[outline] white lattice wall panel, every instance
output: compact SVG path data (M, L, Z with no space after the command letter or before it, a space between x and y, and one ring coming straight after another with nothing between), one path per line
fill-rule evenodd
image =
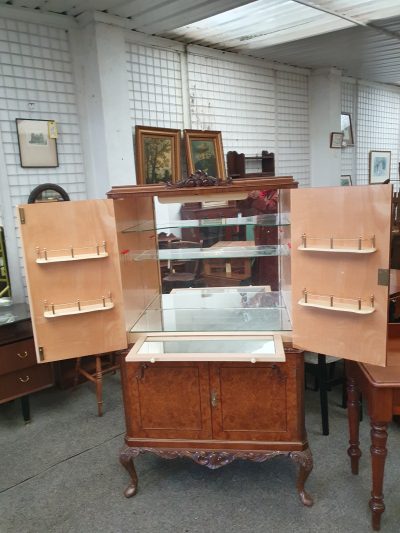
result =
M368 183L369 170L369 153L371 150L386 151L391 151L391 180L398 180L398 170L400 139L399 133L400 115L400 93L382 88L370 86L359 85L358 90L358 111L356 136L357 150L357 168L358 184L364 184Z
M130 43L127 43L127 67L128 71L130 107L133 126L138 125L143 125L155 127L175 128L183 129L183 122L182 89L180 60L179 53L171 50L163 50L158 48Z
M86 199L86 180L84 172L79 120L68 40L68 35L65 30L35 24L0 18L0 128L6 175L1 177L2 186L9 190L9 200L13 207L22 203L26 203L30 192L37 185L49 182L62 186L69 194L72 199ZM20 164L18 142L15 118L56 120L60 138L57 139L59 168L22 168ZM22 251L18 242L21 268L22 272ZM18 222L14 218L15 228Z
M301 186L310 186L309 117L308 76L300 74L276 71L276 132L277 142L275 163L277 175L293 175Z
M270 69L262 68L251 64L247 65L227 60L193 54L188 55L188 72L192 129L217 130L222 132L224 152L234 150L244 153L249 156L260 155L262 150L275 151L276 144L275 125L275 93L274 72ZM249 172L256 170L249 165L245 168Z
M341 89L341 110L346 113L350 113L352 122L353 131L353 135L355 138L355 142L357 142L357 138L355 137L356 127L356 95L357 97L356 86L354 83L342 82ZM357 185L357 180L355 164L355 146L349 146L341 149L341 175L350 175L352 180L353 185Z
M68 36L65 30L0 18L0 129L10 191L13 204L25 203L32 188L40 183L53 182L65 188L72 198L81 199L86 197L86 184L83 165L78 115L71 61L68 45ZM58 148L59 168L23 169L20 164L15 118L56 120L59 133Z

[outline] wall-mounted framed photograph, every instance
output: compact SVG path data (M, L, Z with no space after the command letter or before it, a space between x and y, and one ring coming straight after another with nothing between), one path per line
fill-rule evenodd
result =
M180 173L180 147L181 133L179 129L149 127L139 125L135 127L135 151L136 179L138 185L148 185L171 182L174 182L181 178Z
M343 142L343 133L339 132L332 132L330 138L330 147L333 148L342 148Z
M351 175L341 175L340 180L340 185L343 186L352 186L352 182Z
M375 150L369 152L369 183L371 184L382 183L390 179L391 155L391 151L373 151Z
M352 114L343 112L341 114L341 131L343 134L343 146L353 146L354 144L354 139L352 126L351 115Z
M215 131L189 130L184 130L184 136L188 173L191 174L197 170L201 170L209 175L222 180L226 179L221 131Z
M55 124L54 121L35 119L27 119L17 118L16 121L19 149L21 166L24 168L34 168L59 167L58 161L57 144L56 138L50 137L49 124Z

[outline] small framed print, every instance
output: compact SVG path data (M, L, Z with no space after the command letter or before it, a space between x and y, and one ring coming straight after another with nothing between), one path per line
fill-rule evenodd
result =
M370 151L369 156L369 183L372 184L382 183L390 179L391 155L391 151Z
M351 186L352 184L352 182L351 175L341 175L340 180L340 185L343 186Z
M50 123L56 124L54 121L31 119L23 119L17 118L16 120L18 139L21 167L26 168L44 168L59 167L58 159L56 138L50 137L49 126Z
M343 133L339 132L332 132L331 134L330 143L330 147L333 148L342 148L343 142Z

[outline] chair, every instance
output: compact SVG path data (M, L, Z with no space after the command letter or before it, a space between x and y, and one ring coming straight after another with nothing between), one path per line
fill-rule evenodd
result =
M200 279L201 264L199 259L190 260L180 259L176 260L170 261L168 265L168 273L162 277L163 292L168 293L174 288L187 288L204 286L204 281ZM177 241L175 242L171 242L169 247L170 249L201 248L204 241L197 242L191 241Z
M119 355L114 352L106 354L99 354L95 355L95 372L92 373L81 366L81 358L76 359L74 382L74 387L77 386L80 374L88 380L96 384L96 393L98 408L98 417L102 416L103 413L102 408L103 404L102 397L102 379L104 374L111 373L115 374L117 369L120 367L118 356ZM104 367L102 361L106 361Z
M329 435L328 399L327 393L334 385L342 384L342 407L346 408L346 381L343 369L341 376L335 377L336 363L340 361L338 358L321 354L316 354L312 352L305 352L304 355L305 367L305 371L311 373L315 378L315 383L314 390L319 390L320 394L320 398L322 425L322 435Z

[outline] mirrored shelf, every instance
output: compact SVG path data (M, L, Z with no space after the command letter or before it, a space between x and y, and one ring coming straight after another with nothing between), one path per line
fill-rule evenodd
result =
M233 287L220 289L216 287L205 289L180 289L175 292L156 297L131 328L130 333L139 333L155 331L160 332L173 332L182 331L186 332L205 331L290 331L292 326L288 311L280 292L271 292L265 287Z
M337 238L331 237L321 238L311 237L303 233L302 236L302 243L298 248L298 250L309 252L347 253L358 254L368 254L376 252L375 241L375 235L366 238L361 236L357 238Z
M281 213L279 214L269 214L253 216L242 217L205 219L193 220L179 220L164 222L158 222L156 228L153 221L143 221L137 225L123 230L123 233L150 231L161 231L184 228L224 227L233 226L260 226L265 227L282 226L286 226L290 225L289 213Z
M145 250L140 252L132 253L130 258L136 261L151 260L178 260L232 258L255 257L278 256L289 255L290 251L288 245L259 245L257 246L224 246L205 248L161 249L157 251L151 250Z
M300 306L317 308L332 311L346 312L351 313L365 315L371 314L375 312L374 301L374 295L367 299L357 298L342 298L334 296L320 295L313 294L307 291L303 291L303 297L298 302Z
M244 335L237 336L233 334L226 335L222 334L204 334L198 333L191 335L149 335L139 339L127 356L126 361L144 361L152 363L160 361L245 361L253 363L264 362L285 361L285 355L281 336L267 333L262 334Z

